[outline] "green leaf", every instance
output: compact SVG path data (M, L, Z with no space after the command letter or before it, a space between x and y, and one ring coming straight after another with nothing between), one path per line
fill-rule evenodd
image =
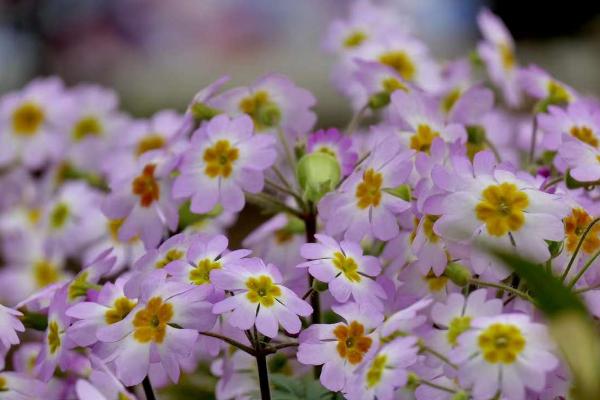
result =
M547 316L549 329L563 356L570 368L574 383L573 398L580 400L600 399L600 338L597 328L580 298L559 280L539 265L528 261L516 255L504 252L491 250L491 252L526 281L531 296L535 299L537 307Z
M320 383L308 375L301 378L283 375L284 374L270 374L270 380L272 388L272 396L273 400L295 400L314 399L331 400L335 398L335 393L333 393L324 388Z

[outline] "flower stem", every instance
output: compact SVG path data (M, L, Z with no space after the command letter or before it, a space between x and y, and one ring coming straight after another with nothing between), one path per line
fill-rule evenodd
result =
M450 393L456 393L457 391L451 388L445 386L439 385L430 381L421 379L419 377L419 383L440 390Z
M600 256L600 250L594 254L594 255L589 258L585 264L568 285L569 288L573 288L574 286L577 282L584 274L590 267L595 260Z
M532 164L534 160L535 151L535 147L537 140L537 114L536 112L533 116L532 131L529 152L528 160L529 164Z
M249 354L254 356L256 351L252 348L234 340L216 333L210 332L204 332L200 331L199 334L205 336L213 337L222 340L235 347Z
M281 127L277 127L277 135L279 139L282 144L287 161L288 162L290 167L294 173L295 175L296 164L296 160L293 154L288 141L285 135L285 133Z
M146 376L143 381L142 384L146 400L156 400L156 398L150 381L148 376Z
M367 103L354 114L345 131L347 135L350 135L355 131L359 124L364 114L368 109L369 107L368 103Z
M564 281L571 269L576 257L582 246L585 239L592 228L600 220L600 216L591 222L588 226L585 231L580 238L579 241L571 258L561 277L561 280Z
M499 283L493 282L482 281L474 278L469 279L469 283L476 285L487 287L491 287L507 291L516 295L530 302L533 302L533 299L529 295L522 291L513 287Z
M317 227L316 213L311 210L304 218L305 223L306 237L306 243L315 243L316 239L315 238ZM318 291L313 291L310 296L310 302L313 309L313 314L312 323L320 323L321 319L320 310L320 300ZM309 273L308 278L309 288L313 287L314 278ZM312 209L312 206L309 207Z
M499 152L497 148L488 138L484 139L485 144L487 145L492 152L495 158L498 163L502 162L502 160Z
M452 368L457 370L458 366L450 361L449 359L440 353L433 349L421 343L420 348L421 352L425 352L430 354L439 359L451 367Z
M263 351L265 350L258 337L258 334L256 334L255 347L257 366L259 378L259 383L261 395L261 400L270 400L271 398L267 364L266 359L267 352Z

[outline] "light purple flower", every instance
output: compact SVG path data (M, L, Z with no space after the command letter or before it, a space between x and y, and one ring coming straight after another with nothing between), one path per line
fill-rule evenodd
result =
M190 148L185 152L180 168L181 174L175 181L172 192L176 198L191 198L191 211L200 214L209 212L219 203L227 212L237 212L243 208L245 202L243 190L255 194L263 189L263 171L274 163L276 156L273 137L266 135L254 135L252 122L248 116L241 116L231 119L226 115L218 115L192 135Z
M12 345L18 345L20 342L17 332L23 332L25 328L19 318L23 314L11 308L6 307L0 304L0 371L4 368L5 359L4 355Z
M288 332L292 334L300 332L301 322L298 316L309 316L312 312L312 308L309 304L302 300L292 291L281 284L282 278L280 273L274 265L270 264L266 265L260 258L245 259L244 262L227 268L212 270L211 279L217 289L232 291L234 295L214 304L213 313L220 314L231 311L232 313L228 321L233 326L243 330L249 329L255 324L258 331L264 335L272 338L277 335L279 323Z
M179 217L177 203L171 196L171 173L174 167L173 160L169 158L163 153L156 151L148 153L141 157L135 169L129 171L120 178L111 182L111 192L104 201L102 208L103 213L111 220L123 220L118 232L119 240L127 241L139 236L148 249L158 244L166 228L174 231L177 227Z
M577 140L568 140L560 148L558 154L566 163L571 168L569 174L578 181L583 182L594 182L600 180L600 150Z
M298 268L308 268L310 274L318 280L329 284L329 291L337 302L344 303L348 301L351 295L357 304L369 304L379 309L383 308L382 300L386 298L385 291L373 280L381 271L381 267L377 258L372 256L363 255L363 251L358 243L346 241L338 242L329 236L316 234L317 243L305 243L300 250L302 256L310 261L299 264Z
M405 182L412 169L412 151L402 150L400 143L397 138L388 137L377 144L372 153L359 170L351 174L336 191L326 195L319 203L319 211L326 224L326 232L330 235L344 234L346 240L361 241L365 235L372 235L379 240L389 240L398 235L399 229L396 220L396 215L410 208L410 203L388 192Z
M546 149L554 151L559 150L565 136L571 137L596 148L600 146L600 109L597 105L585 100L575 100L564 108L552 105L548 107L548 113L542 113L538 115L538 125L540 130L544 135L542 140L542 144Z
M553 78L544 70L534 65L519 70L519 82L525 92L537 100L545 100L552 104L567 104L575 100L578 96L574 90L565 84Z

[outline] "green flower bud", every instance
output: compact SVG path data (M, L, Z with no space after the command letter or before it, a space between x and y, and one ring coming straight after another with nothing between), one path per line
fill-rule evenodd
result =
M318 152L304 155L299 161L297 165L297 175L300 186L306 199L315 203L319 201L326 193L334 189L339 182L341 177L341 172L340 165L334 157L325 153Z
M267 102L259 107L256 114L256 118L259 125L266 127L273 127L278 126L281 120L281 112L279 108L276 104L271 102Z
M319 292L324 292L328 290L328 285L327 283L314 279L316 280L313 280L312 288L316 291Z
M470 125L466 127L468 139L468 143L474 144L476 145L480 145L484 143L486 138L486 133L484 127L477 125Z
M420 379L418 375L413 372L409 372L408 374L406 386L405 386L407 390L412 391L416 390L420 383Z
M454 395L451 400L469 400L470 397L468 393L464 391L460 391L455 394Z
M452 282L461 287L466 286L469 282L469 281L472 276L471 272L464 266L455 262L453 262L448 264L444 272L444 275L449 278Z
M411 200L411 196L412 194L410 186L406 184L402 184L395 188L391 189L383 189L385 192L402 199L402 200L409 201Z
M220 113L220 111L207 105L203 103L194 103L191 107L191 113L194 119L198 123L207 120L211 119Z
M370 108L375 110L378 109L382 108L386 106L390 103L390 93L386 92L378 92L380 93L373 94L369 99L368 104Z
M556 258L562 251L564 246L564 242L560 241L553 241L547 240L548 247L551 255L551 258Z

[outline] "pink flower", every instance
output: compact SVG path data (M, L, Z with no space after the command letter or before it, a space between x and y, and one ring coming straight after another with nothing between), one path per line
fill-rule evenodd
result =
M189 357L197 340L198 330L208 330L214 325L216 317L210 312L211 304L206 301L208 293L205 288L192 286L178 282L165 281L166 274L156 275L144 282L142 292L137 304L122 320L109 325L100 327L97 331L97 338L101 341L111 344L104 361L114 363L117 376L125 386L132 386L140 383L148 373L152 362L159 362L171 380L177 382L179 378L181 360Z
M335 235L343 233L346 240L361 241L365 235L371 235L380 240L389 240L398 235L399 229L396 220L396 215L410 208L410 203L388 192L405 182L412 169L412 151L402 150L400 143L395 137L388 137L376 145L370 156L359 170L351 174L336 191L328 194L320 201L319 206L320 215L325 221L326 232L330 235Z
M251 118L244 116L231 119L226 115L218 115L193 134L189 149L185 152L180 168L181 174L175 181L172 192L176 198L191 198L191 211L201 214L211 211L217 204L221 204L226 212L239 212L245 204L244 192L257 193L263 189L263 171L271 166L276 158L273 137L265 135L254 135Z
M329 290L336 301L343 303L347 302L351 295L358 304L367 303L379 309L383 308L382 300L386 298L385 291L373 280L381 271L381 267L377 258L372 256L363 255L363 251L358 243L343 241L339 243L329 236L318 234L314 236L319 243L305 243L300 250L303 257L310 260L297 266L307 268L310 274L317 279L329 284Z
M227 268L212 270L211 279L216 288L231 291L235 294L215 304L212 311L217 314L232 312L228 322L233 326L246 331L256 324L257 330L264 335L272 338L277 335L279 323L289 333L299 333L301 326L301 322L298 316L309 316L312 312L312 308L309 304L302 300L292 291L281 284L282 278L280 273L274 265L270 264L266 265L260 258L245 259L244 262Z
M328 390L339 391L345 388L351 381L353 372L376 352L378 345L378 336L375 330L383 320L382 314L367 307L361 307L355 303L350 303L331 307L345 321L333 324L313 324L301 333L299 339L300 343L297 354L298 361L303 364L314 365L323 365L320 381Z
M168 158L162 152L156 151L148 153L141 157L136 167L111 183L111 192L104 201L102 205L102 210L109 219L123 221L118 231L119 240L127 241L139 236L147 248L155 247L162 237L165 229L176 230L178 222L178 213L177 202L171 198L171 175L174 165L173 160Z

